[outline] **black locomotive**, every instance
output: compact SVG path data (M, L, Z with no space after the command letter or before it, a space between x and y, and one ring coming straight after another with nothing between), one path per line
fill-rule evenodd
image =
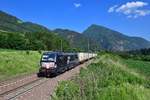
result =
M78 54L76 53L64 53L60 52L62 53L56 52L47 52L43 53L43 54L40 61L40 67L38 75L37 73L38 77L44 76L48 77L53 76L59 75L57 74L62 73L72 68L73 68L79 64Z

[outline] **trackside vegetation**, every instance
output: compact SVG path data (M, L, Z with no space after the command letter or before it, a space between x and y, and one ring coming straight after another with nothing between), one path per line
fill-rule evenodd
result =
M38 65L40 58L41 55L40 52L36 51L25 51L9 50L0 50L0 81L8 79L11 79L12 77L16 77L21 75L28 74L35 72L37 72L38 68Z
M101 54L96 58L95 62L91 64L85 69L82 68L80 71L80 74L71 80L67 81L64 81L60 82L52 97L53 100L149 100L150 96L150 81L148 77L150 73L149 71L145 71L146 67L146 70L150 70L150 65L148 61L145 65L143 61L127 60L115 55L111 54ZM139 64L139 66L135 66Z

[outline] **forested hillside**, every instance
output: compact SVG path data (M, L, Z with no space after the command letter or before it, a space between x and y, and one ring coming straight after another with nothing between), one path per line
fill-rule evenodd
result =
M150 42L142 38L138 37L130 37L125 35L121 33L105 27L98 25L92 24L94 25L92 25L86 29L83 33L84 36L89 37L95 40L101 47L102 48L106 50L117 51L123 51L132 50L145 48L149 48L150 46Z
M85 30L82 34L78 32L66 29L57 29L53 31L41 25L36 24L31 22L25 22L21 20L16 17L6 13L2 11L0 11L0 39L1 37L0 44L1 44L0 48L17 49L27 49L38 50L36 49L45 50L59 50L60 48L61 43L63 43L63 47L65 50L74 51L97 51L103 49L103 50L116 51L124 51L140 49L145 48L149 48L150 46L150 42L142 38L136 37L130 37L125 35L121 33L102 26L96 25L92 25Z
M43 26L30 22L25 22L21 20L16 17L6 13L2 11L0 11L0 30L12 32L23 32L21 33L30 32L50 32L50 30Z
M124 58L132 58L137 60L150 61L150 48L144 48L146 49L134 50L133 50L125 52L117 52L117 54L118 54Z
M72 49L75 49L79 51L88 51L89 48L89 51L96 51L100 50L100 46L98 45L96 41L92 40L90 39L92 38L87 38L84 36L83 35L83 34L73 31L65 29L57 29L53 31L58 34L60 36L69 41L70 45Z
M35 32L30 33L26 33L10 32L0 32L0 48L6 49L10 49L25 50L54 50L59 51L61 47L61 42L63 42L63 49L66 50L69 48L69 43L65 40L57 35L51 32L45 33L47 32L39 32L33 33Z
M31 22L24 22L21 20L11 15L4 12L0 11L0 48L7 49L27 50L53 50L60 51L61 46L61 42L64 44L62 45L64 50L68 50L69 46L69 43L64 39L48 29L43 26L36 24L35 24Z

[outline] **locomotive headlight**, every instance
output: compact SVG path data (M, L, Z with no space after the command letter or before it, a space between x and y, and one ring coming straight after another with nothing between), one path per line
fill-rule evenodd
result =
M46 69L49 69L50 67L51 66L46 66Z
M55 63L53 62L45 62L47 63L43 62L42 65L42 67L48 69L52 68L56 68L57 67Z
M54 68L57 68L57 65L55 63Z

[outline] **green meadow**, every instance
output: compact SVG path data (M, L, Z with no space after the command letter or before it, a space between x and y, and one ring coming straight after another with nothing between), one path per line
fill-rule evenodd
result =
M1 49L0 52L0 78L1 82L3 80L11 79L11 78L27 74L31 74L32 73L37 72L38 68L38 66L41 54L37 51L25 51L9 50L5 50Z
M53 100L149 100L150 96L150 81L149 77L150 73L150 62L140 61L129 59L124 59L116 55L110 54L100 54L96 59L96 60L85 69L82 68L79 75L68 81L64 81L60 82L52 97Z

